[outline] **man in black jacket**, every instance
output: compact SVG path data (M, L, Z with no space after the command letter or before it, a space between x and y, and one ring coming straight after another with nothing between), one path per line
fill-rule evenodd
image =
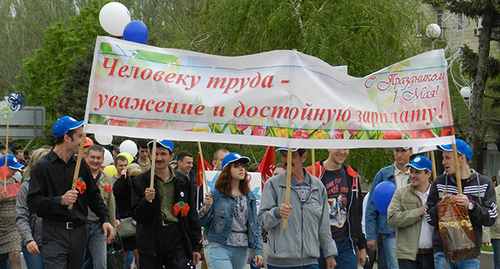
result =
M153 188L150 187L151 169L134 178L132 189L132 200L133 216L137 223L136 237L140 255L139 268L155 268L160 269L164 266L169 269L174 268L187 268L187 263L190 259L193 265L197 264L201 258L200 251L201 229L196 209L195 193L191 184L185 175L172 169L169 165L174 156L173 151L174 147L172 142L168 140L157 141ZM149 142L148 147L152 150L153 142Z
M357 269L358 265L364 266L366 258L366 239L361 227L362 211L363 207L362 204L363 198L361 192L358 173L344 163L349 153L349 149L328 149L329 156L326 160L315 163L315 175L321 180L325 187L327 192L330 209L330 225L333 239L335 240L339 255L335 257L337 267ZM320 257L319 264L321 268L325 268L324 258ZM312 167L308 167L307 170L312 172Z
M455 142L458 155L458 172L455 166L452 145L439 145L437 149L443 152L443 159L442 163L445 169L446 173L437 177L432 183L426 205L425 217L428 222L435 227L433 234L433 240L434 260L436 268L479 268L479 257L481 252L482 238L482 226L491 227L495 222L498 214L495 195L495 190L492 181L469 167L469 161L472 157L473 153L471 148L462 140L456 138ZM467 208L474 233L476 251L478 258L466 259L456 263L450 264L446 261L443 245L443 241L440 235L439 226L438 203L447 196L451 196L450 203L453 203L460 207ZM462 194L458 192L456 174L460 174L462 190Z
M31 212L36 212L38 216L42 218L42 239L44 267L61 269L72 268L82 268L87 238L87 233L85 225L89 208L96 214L104 232L103 236L107 236L106 243L111 243L114 239L114 229L110 222L107 210L95 181L87 164L82 159L76 190L71 190L77 159L75 155L78 151L83 135L82 121L77 121L71 117L66 116L57 120L52 130L56 138L56 144L53 150L39 160L34 166L31 173L29 192L27 198L28 205ZM70 204L73 208L69 209Z

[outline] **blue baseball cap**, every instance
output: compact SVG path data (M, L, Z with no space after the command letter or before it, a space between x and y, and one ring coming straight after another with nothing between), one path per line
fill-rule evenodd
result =
M418 170L422 170L427 169L427 170L432 172L432 162L427 157L421 156L416 156L411 162L410 164L406 164L405 167L412 167Z
M78 121L73 118L69 116L65 116L63 117L58 119L54 125L52 129L52 133L54 134L56 138L59 138L63 136L70 130L76 129L77 128L83 125L83 121Z
M174 147L174 145L172 141L170 140L160 140L162 141L157 141L157 146L161 146L170 150L170 153L173 153ZM147 144L149 149L152 149L153 145L153 141L151 141Z
M14 169L20 169L24 166L22 164L18 163L17 159L14 155L8 154L10 155L4 155L4 156L0 158L0 167L4 166L6 157L7 157L7 167Z
M286 147L279 147L276 151L276 152L283 151L283 150L288 151L288 148ZM291 148L292 152L296 151L300 148L292 148L292 150Z
M468 144L464 141L460 139L456 139L455 141L457 152L461 154L465 155L466 159L469 160L471 159L473 154L472 150ZM437 148L438 150L443 151L453 151L452 143L447 145L438 145Z
M226 166L227 165L234 162L241 161L245 163L246 164L250 162L250 160L248 157L244 156L242 156L238 153L233 152L231 153L230 153L224 157L221 166L223 170Z

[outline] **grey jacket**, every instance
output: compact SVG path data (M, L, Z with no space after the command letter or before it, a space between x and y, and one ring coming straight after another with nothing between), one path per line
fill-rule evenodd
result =
M16 222L22 241L22 246L25 247L27 243L31 241L35 241L40 247L42 243L42 219L35 214L37 213L30 213L28 207L27 200L27 196L29 188L29 180L22 183L17 196L17 200L15 208L16 214Z
M300 201L299 196L293 188L290 189L290 202L292 209L288 220L287 229L284 230L282 226L283 220L279 214L280 205L285 202L286 188L286 172L280 174L271 178L265 183L259 208L258 219L263 229L268 230L268 234L267 263L271 265L288 267L297 266L304 266L312 264L318 264L318 259L320 255L320 246L323 251L325 257L337 256L337 249L331 234L329 219L329 211L326 190L321 181L303 169L304 172L308 174L311 180L311 189L310 196L303 205Z

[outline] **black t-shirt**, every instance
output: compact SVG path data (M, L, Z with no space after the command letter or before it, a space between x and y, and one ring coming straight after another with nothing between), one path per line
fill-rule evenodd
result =
M321 179L326 188L330 211L330 225L333 239L337 242L341 242L348 238L349 232L347 222L348 198L348 185L345 168L334 171L326 170Z

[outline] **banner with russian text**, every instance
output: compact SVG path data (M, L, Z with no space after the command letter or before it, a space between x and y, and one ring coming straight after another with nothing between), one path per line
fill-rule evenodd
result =
M274 51L251 55L232 57L217 56L182 50L153 47L109 37L98 37L96 45L87 103L84 130L90 133L108 133L121 136L178 140L312 148L346 148L412 146L428 146L451 143L454 135L445 60L443 50L436 50L421 54L390 66L362 78L349 76L345 67L332 67L320 59L294 51Z

